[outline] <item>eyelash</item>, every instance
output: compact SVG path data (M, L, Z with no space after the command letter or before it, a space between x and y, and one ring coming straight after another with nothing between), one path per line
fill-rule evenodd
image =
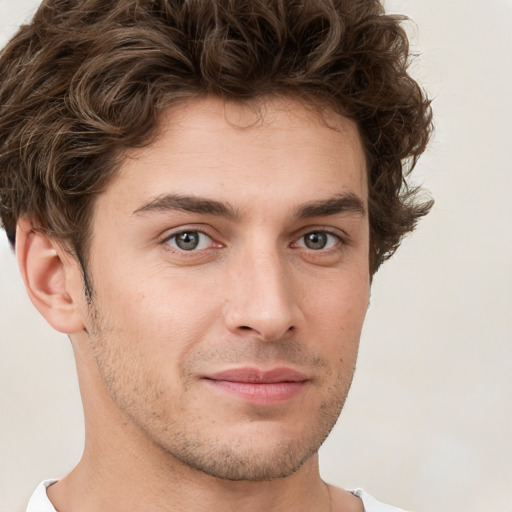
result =
M199 229L189 228L191 229L183 229L168 236L163 240L163 244L170 249L183 255L187 254L191 256L195 253L206 251L210 249L222 248L222 244L216 242L210 235ZM306 250L312 253L323 254L336 250L339 246L347 243L345 238L337 232L324 228L310 229L299 236L290 246ZM197 234L201 237L206 237L210 240L209 247L200 248L194 247L188 250L178 246L176 241L178 236L186 234ZM327 235L336 239L331 247L315 249L306 246L305 237L312 234L323 235ZM304 241L304 246L298 246L299 241ZM201 246L201 240L199 240L198 245ZM170 242L174 240L174 245Z
M345 239L337 232L326 228L318 228L316 229L308 229L308 231L301 234L299 238L291 245L297 244L297 241L304 240L306 236L314 234L327 235L334 238L336 240L332 246L325 249L317 249L317 250L306 247L301 247L313 253L324 254L335 250L346 243Z
M215 242L213 238L202 230L193 228L191 229L183 229L168 236L162 242L176 252L187 254L187 253L191 255L200 251L205 251L209 249L222 247L222 245ZM187 234L197 234L201 237L207 237L210 241L209 243L210 247L206 247L198 249L194 247L189 250L181 248L177 245L176 241L179 236ZM170 242L174 240L176 245L172 245ZM199 240L199 245L201 244L201 240Z

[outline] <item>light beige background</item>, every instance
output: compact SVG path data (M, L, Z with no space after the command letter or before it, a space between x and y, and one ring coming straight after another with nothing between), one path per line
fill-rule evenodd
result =
M435 210L376 277L353 390L338 424L321 452L324 479L348 488L362 486L380 499L414 511L512 512L512 175L510 151L512 144L512 0L392 0L386 4L389 11L405 13L417 22L409 27L415 51L421 52L413 71L433 96L437 130L431 148L419 165L417 175L436 198ZM0 243L0 512L22 511L32 490L44 478L63 476L79 459L83 437L81 408L68 339L50 331L26 299L12 255L2 235ZM0 43L4 41L39 2L32 0L0 0Z

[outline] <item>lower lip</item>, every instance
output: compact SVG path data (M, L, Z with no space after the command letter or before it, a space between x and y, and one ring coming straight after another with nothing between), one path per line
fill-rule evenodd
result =
M208 384L225 393L239 397L245 401L259 405L275 405L284 403L294 398L305 388L307 381L293 381L268 383L237 382L222 380L205 379Z

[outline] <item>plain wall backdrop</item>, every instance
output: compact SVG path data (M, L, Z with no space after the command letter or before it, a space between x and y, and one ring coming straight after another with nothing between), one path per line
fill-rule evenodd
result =
M406 14L416 22L407 24L414 50L418 55L412 71L432 96L437 131L429 149L418 165L416 175L436 199L434 210L375 277L354 385L338 424L321 451L321 471L326 480L346 488L363 487L380 499L412 511L512 512L512 190L510 147L512 143L512 0L395 0L386 2L387 11ZM23 511L31 492L41 480L65 475L79 459L83 441L82 413L71 348L66 337L51 331L26 298L12 252L0 232L0 512ZM0 0L0 42L3 46L18 24L30 16L39 2L31 0Z

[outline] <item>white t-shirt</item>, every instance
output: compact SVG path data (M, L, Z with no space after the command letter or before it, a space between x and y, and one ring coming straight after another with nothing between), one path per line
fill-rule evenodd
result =
M26 512L56 512L56 511L49 499L46 492L47 487L56 482L56 480L48 480L41 483L36 489L29 502ZM362 500L364 506L365 512L406 512L401 509L381 503L361 489L357 489L351 492Z

